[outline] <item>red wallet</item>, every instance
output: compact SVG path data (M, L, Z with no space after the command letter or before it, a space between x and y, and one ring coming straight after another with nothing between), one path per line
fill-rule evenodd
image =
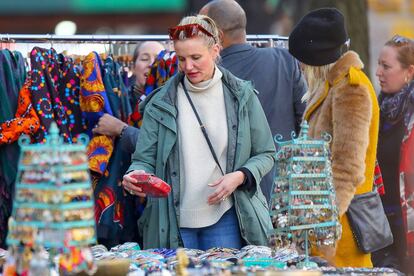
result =
M159 178L153 175L149 174L140 174L138 175L132 175L132 177L136 179L138 182L133 185L137 185L136 186L141 188L143 193L147 194L147 196L154 197L167 197L171 190L171 187L165 182Z

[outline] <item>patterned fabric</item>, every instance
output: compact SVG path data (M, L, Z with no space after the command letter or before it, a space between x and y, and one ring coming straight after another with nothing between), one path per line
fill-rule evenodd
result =
M385 190L382 175L381 170L377 160L376 160L374 172L374 184L373 186L374 188L378 193L381 196L385 194Z
M404 123L407 128L411 116L414 112L414 79L410 84L405 86L401 91L395 94L389 94L381 93L379 100L381 104L380 106L382 119L387 123L392 124L396 123L404 116Z
M0 102L1 106L0 111L0 124L8 120L13 119L17 108L19 92L23 84L26 74L24 59L20 53L14 51L13 53L6 49L0 51ZM17 143L0 145L0 247L5 247L5 240L7 233L7 222L11 213L12 203L12 197L17 170L17 164L18 160L15 156L19 156L19 147ZM5 131L0 131L4 135L5 135Z
M402 212L402 217L406 239L406 255L410 257L414 257L414 134L413 130L414 122L414 79L410 84L404 87L401 92L398 93L391 96L384 95L384 93L380 93L381 112L384 123L391 125L397 123L399 119L404 118L405 133L401 144L399 172L400 178L399 187L400 197L400 201Z
M78 134L84 131L84 125L79 106L79 74L72 61L63 57L58 55L54 49L46 49L35 47L31 52L31 84L30 89L32 93L32 103L41 122L41 127L34 137L35 141L41 143L45 142L45 137L52 122L55 121L59 127L60 133L63 137L65 142L70 143L75 142Z
M33 135L36 133L40 126L39 119L31 103L30 93L29 86L29 81L23 87L20 92L18 102L17 110L14 118L5 122L0 125L0 144L10 144L16 141L22 134Z
M109 161L107 168L108 174L99 177L93 175L95 186L94 190L96 202L95 203L95 217L96 215L98 242L108 247L108 248L127 241L137 241L137 225L138 215L136 208L138 197L126 195L121 185L122 178L129 166L131 158L130 154L121 150L119 138L114 140L114 150ZM127 120L131 112L131 109L128 98L128 91L122 80L121 71L121 67L110 57L105 60L102 72L103 81L107 96L114 116L123 121Z
M149 95L152 91L161 86L172 76L177 72L178 68L178 62L176 54L174 51L170 52L166 50L164 50L159 53L152 66L145 85L144 92L145 90L145 95Z
M127 241L136 241L136 237L137 229L137 223L138 218L135 206L137 197L125 194L121 184L122 178L129 166L130 162L130 155L120 150L118 146L119 140L115 140L114 148L119 150L114 151L109 162L108 168L109 174L103 176L99 178L93 177L93 181L95 184L94 192L95 198L95 216L97 224L97 235L99 243L104 244L108 248Z
M142 123L142 115L139 111L139 105L145 98L145 94L143 90L139 88L135 83L131 88L129 93L130 97L130 105L133 109L131 114L128 120L129 125L134 126L132 127L140 128Z
M67 117L67 123L70 136L72 142L75 143L77 142L77 137L80 133L84 133L86 129L85 119L82 115L79 99L80 87L80 71L75 65L72 59L71 59L61 54L58 55L59 69L59 79L58 83L59 95Z
M87 132L91 139L87 149L87 153L89 160L89 169L101 176L107 172L106 169L113 150L113 138L108 136L100 135L93 135L92 132L93 127L97 124L100 117L105 113L112 115L112 112L103 82L101 70L102 62L99 56L96 52L90 52L82 62L83 68L81 79L80 106L86 120Z
M129 120L129 124L136 127L140 127L142 123L142 115L139 111L139 103L143 100L156 89L161 86L171 77L177 73L178 69L178 62L176 52L164 50L159 53L151 67L146 83L144 87L144 91L140 90L136 85L132 86L130 94L131 100L130 99L133 110Z
M128 91L126 87L121 73L122 69L118 63L114 61L112 57L108 57L105 61L104 66L103 82L108 96L110 105L114 116L122 121L127 122L128 118L132 111L130 104L128 100Z

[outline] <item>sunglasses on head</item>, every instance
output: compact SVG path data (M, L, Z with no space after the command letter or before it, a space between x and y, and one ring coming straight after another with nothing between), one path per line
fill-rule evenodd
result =
M410 41L411 40L403 36L397 35L395 35L391 40L396 43L399 44L409 43Z
M214 40L214 36L208 31L203 27L199 24L196 23L192 24L180 25L175 27L169 28L169 36L171 40L178 40L181 32L184 32L186 38L190 38L193 37L199 33L200 31L208 36L213 38Z

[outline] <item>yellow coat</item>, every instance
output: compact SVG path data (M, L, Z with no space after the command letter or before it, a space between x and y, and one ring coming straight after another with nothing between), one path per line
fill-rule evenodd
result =
M313 249L312 253L316 255L322 255L339 267L349 266L356 267L372 267L370 254L366 254L359 250L350 228L347 216L344 215L354 195L367 192L372 190L378 136L379 120L379 108L375 92L370 81L362 71L363 65L357 54L352 51L348 51L335 63L328 74L325 87L311 97L308 102L304 117L309 122L309 137L320 138L322 134L326 132L332 135L331 149L332 155L332 165L333 183L335 187L337 202L342 228L342 236L337 244L336 253L325 249Z

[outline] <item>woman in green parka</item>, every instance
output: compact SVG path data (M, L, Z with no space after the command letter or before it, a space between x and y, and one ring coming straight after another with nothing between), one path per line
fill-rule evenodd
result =
M267 236L272 227L267 205L259 185L261 179L272 167L274 163L275 148L267 121L254 89L250 83L236 78L226 70L216 65L220 50L218 30L213 20L206 16L198 15L183 18L179 25L169 30L179 62L180 73L171 79L150 98L146 102L143 124L141 128L139 139L128 174L124 176L122 184L127 191L138 196L146 196L139 187L135 186L136 181L132 176L144 173L154 174L171 185L172 190L168 198L156 198L148 197L147 205L138 223L143 239L143 248L170 248L185 247L205 250L212 247L228 247L239 248L246 244L267 245ZM206 129L207 137L203 134L200 124Z

